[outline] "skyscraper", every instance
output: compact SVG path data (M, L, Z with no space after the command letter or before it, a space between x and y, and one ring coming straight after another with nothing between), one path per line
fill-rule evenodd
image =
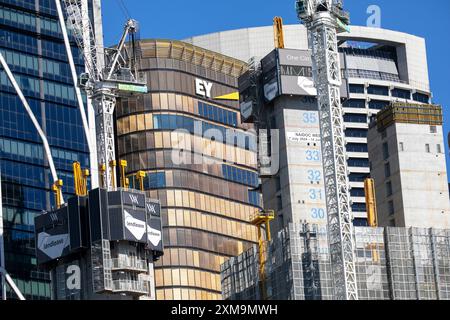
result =
M72 171L72 163L77 160L85 167L89 167L89 155L74 90L73 84L54 1L24 0L0 0L0 50L10 67L48 139L59 177L64 181L63 191L66 197L74 193ZM27 299L50 299L49 275L40 271L36 267L34 235L33 230L34 216L44 210L50 210L54 205L54 198L51 189L52 181L42 143L21 102L2 69L0 73L0 154L1 180L4 228L4 250L7 270L21 291ZM99 33L98 37L101 42L100 7L100 0L89 0L90 14ZM84 71L83 58L73 41L72 48L78 73ZM7 288L7 295L14 298L14 294Z
M351 26L349 33L339 34L341 58L341 68L343 68L343 78L348 80L349 97L343 104L346 130L349 177L351 189L352 208L356 225L366 225L366 209L364 193L364 181L369 175L370 170L368 161L367 138L369 119L385 106L394 101L427 103L431 100L425 39L404 33L377 28ZM273 28L270 26L227 31L193 37L185 41L247 62L253 56L259 61L273 50ZM308 50L307 29L300 25L288 25L284 26L285 47L290 49ZM303 194L294 193L292 198L279 206L286 209L285 218L290 215L290 203L297 204L303 202ZM290 117L289 129L299 125L301 114L294 118ZM287 186L287 181L281 181L281 186ZM290 220L296 224L300 221Z
M254 190L259 184L256 166L256 135L245 130L252 127L241 122L238 101L236 101L237 79L245 70L246 64L238 60L178 41L154 40L142 40L140 44L141 56L140 71L147 74L150 92L141 96L121 100L117 108L117 127L119 158L128 161L128 173L132 186L137 184L134 178L137 171L144 170L147 174L144 186L148 197L161 200L165 254L155 268L156 290L157 299L221 299L220 266L227 258L240 254L256 242L256 228L250 224L252 215L260 208L260 195Z

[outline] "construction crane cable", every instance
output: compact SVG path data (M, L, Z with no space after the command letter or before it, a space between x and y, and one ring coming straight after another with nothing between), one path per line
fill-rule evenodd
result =
M129 11L126 6L124 2L122 1L124 0L117 0L117 2L123 13L125 17L125 18L130 19L130 16Z

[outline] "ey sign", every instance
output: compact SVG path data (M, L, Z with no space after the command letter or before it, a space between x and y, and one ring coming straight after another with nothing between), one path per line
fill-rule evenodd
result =
M195 81L196 94L207 98L211 98L211 93L213 84L207 81L196 78Z

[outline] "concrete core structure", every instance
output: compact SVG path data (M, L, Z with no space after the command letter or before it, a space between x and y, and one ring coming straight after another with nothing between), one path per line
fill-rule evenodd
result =
M397 104L381 111L369 130L368 145L371 168L371 175L375 182L379 222L380 226L414 227L429 228L450 228L450 207L448 185L448 180L445 157L445 149L442 122L442 110L440 106L405 104Z

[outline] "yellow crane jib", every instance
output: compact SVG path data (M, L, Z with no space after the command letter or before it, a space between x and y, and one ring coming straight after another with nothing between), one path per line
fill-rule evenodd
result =
M63 182L62 180L58 180L53 184L52 189L53 193L54 191L55 199L55 203L56 209L60 209L62 204L62 192Z
M83 176L83 187L84 195L87 195L88 193L88 179L90 175L90 171L88 169L84 169L82 172Z
M144 191L144 180L147 175L146 172L142 171L138 171L136 174L136 178L139 183L139 185L140 191Z
M126 178L125 172L128 165L127 161L125 160L120 160L120 165L121 183L122 187L128 189L129 187L129 179Z
M77 196L87 196L88 192L88 178L90 175L90 171L87 169L82 170L81 165L79 162L74 162L73 165L74 182L74 186L75 192Z
M283 19L280 17L275 17L273 21L274 25L274 36L275 48L285 49L284 37L283 24Z

